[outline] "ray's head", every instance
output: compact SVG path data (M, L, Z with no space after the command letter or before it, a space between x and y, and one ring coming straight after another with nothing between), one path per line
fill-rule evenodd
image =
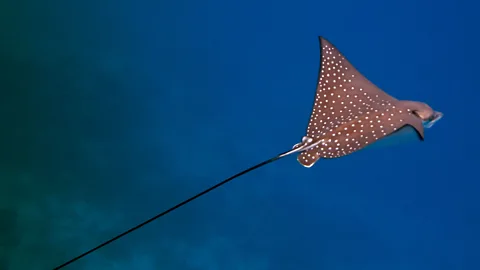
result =
M424 127L426 128L430 128L443 117L443 113L433 110L428 104L420 102L410 101L402 101L403 104L412 111L412 113L422 121Z

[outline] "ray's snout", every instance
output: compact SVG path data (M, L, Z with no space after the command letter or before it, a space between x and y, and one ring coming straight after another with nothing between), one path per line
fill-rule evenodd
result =
M423 123L425 128L430 128L443 117L443 113L436 111L427 119L423 121L425 122Z

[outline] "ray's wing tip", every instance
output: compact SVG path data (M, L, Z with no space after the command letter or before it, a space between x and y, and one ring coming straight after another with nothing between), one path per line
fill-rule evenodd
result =
M319 42L320 47L323 48L325 46L329 46L334 47L334 46L329 40L322 36L318 36Z

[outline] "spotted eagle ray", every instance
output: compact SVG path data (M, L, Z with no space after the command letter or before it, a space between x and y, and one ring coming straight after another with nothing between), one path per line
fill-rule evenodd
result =
M115 241L124 236L229 182L238 177L291 154L298 153L297 161L305 167L312 167L320 158L329 159L342 157L353 153L373 144L379 140L384 140L399 134L406 129L413 129L419 140L424 141L424 128L429 128L442 118L443 114L434 110L424 102L398 100L383 91L372 83L357 70L352 65L337 48L324 38L320 36L320 65L313 107L307 127L306 134L299 143L295 144L292 149L251 167L228 178L160 213L66 262L54 268L54 270L60 269Z
M444 115L435 111L425 103L413 101L400 101L381 90L360 73L342 54L339 50L324 38L319 37L321 54L320 67L317 82L317 88L312 112L307 128L307 134L300 143L294 146L304 150L298 156L298 160L304 167L311 167L321 158L336 158L348 155L397 132L404 128L412 127L416 132L420 140L424 141L424 127L429 128Z

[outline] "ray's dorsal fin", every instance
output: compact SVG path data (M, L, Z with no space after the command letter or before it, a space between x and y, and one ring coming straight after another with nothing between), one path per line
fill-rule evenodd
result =
M372 83L355 68L343 55L339 50L323 37L319 37L320 45L320 65L313 108L307 128L306 137L311 138L315 141L322 140L319 144L299 154L297 159L304 167L310 167L321 158L335 158L345 156L363 148L381 138L387 136L406 125L410 125L417 131L419 138L423 140L423 128L421 119L413 114L408 103L400 101L389 95Z

